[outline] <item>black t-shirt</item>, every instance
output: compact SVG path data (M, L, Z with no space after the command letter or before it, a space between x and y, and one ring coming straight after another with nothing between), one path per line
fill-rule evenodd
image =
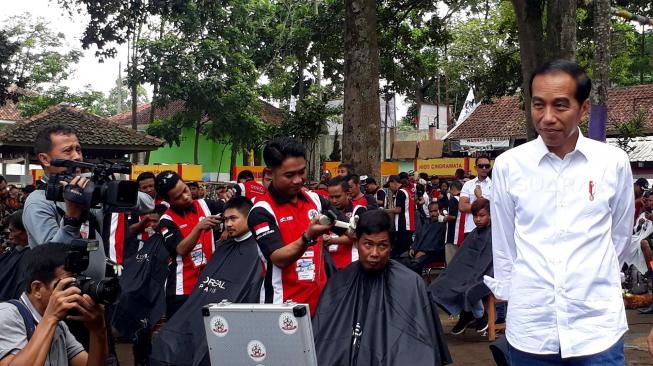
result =
M386 194L385 190L379 188L375 194L376 200L379 201L383 202L382 206L383 205L385 205Z
M453 216L457 218L459 214L459 201L455 197L451 197L448 201L448 215ZM456 220L447 222L447 226L446 243L453 243L453 238L455 237L456 225Z

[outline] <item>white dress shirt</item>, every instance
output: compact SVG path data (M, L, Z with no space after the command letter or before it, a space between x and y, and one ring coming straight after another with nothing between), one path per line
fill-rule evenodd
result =
M463 186L461 190L460 197L468 197L471 205L477 198L474 192L476 186L480 186L482 193L482 197L491 200L492 194L492 180L488 177L481 181L477 177L473 179L466 182ZM473 216L470 212L466 214L464 232L468 233L474 230L476 226L473 220Z
M506 337L511 345L521 351L536 354L560 354L564 358L595 354L606 350L620 339L628 329L620 283L620 267L626 247L630 244L634 209L633 179L627 154L618 148L586 138L580 134L575 149L562 159L551 153L540 138L505 152L495 160L493 172L493 193L491 205L494 269L494 279L486 276L485 281L497 298L508 300Z

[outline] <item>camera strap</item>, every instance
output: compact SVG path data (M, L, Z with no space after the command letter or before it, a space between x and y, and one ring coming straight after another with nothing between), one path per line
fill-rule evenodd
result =
M29 342L34 333L36 327L36 323L34 317L26 306L19 300L14 299L7 301L14 305L18 310L20 314L23 319L26 330L26 337L28 342Z

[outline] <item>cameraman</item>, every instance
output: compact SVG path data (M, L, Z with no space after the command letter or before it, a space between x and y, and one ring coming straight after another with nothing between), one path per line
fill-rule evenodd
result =
M30 252L27 259L28 267L26 292L16 302L0 303L0 366L12 366L27 365L31 366L68 365L74 366L95 365L104 365L108 350L103 306L94 303L88 295L81 295L79 288L72 286L74 278L64 270L68 249L68 245L51 243L39 246ZM63 319L79 320L83 322L90 332L90 347L88 353L69 331ZM76 315L71 315L74 310Z
M55 167L51 164L54 159L65 159L77 161L83 161L82 149L74 130L69 127L61 125L47 126L37 134L35 145L35 153L44 171L38 190L32 193L26 200L23 215L23 222L28 234L29 246L33 248L42 243L53 242L70 243L73 239L82 238L96 239L100 241L100 248L104 247L100 233L101 229L100 224L105 213L102 209L89 209L79 204L67 200L63 203L50 201L46 199L44 188L51 174L66 172L66 167ZM105 274L105 253L101 251L93 251L91 255L89 269L84 273L97 280L103 278ZM137 209L141 211L151 211L154 207L153 199L147 194L139 192ZM78 186L83 189L89 180L81 176L77 176L67 183L62 181L62 185L68 184Z

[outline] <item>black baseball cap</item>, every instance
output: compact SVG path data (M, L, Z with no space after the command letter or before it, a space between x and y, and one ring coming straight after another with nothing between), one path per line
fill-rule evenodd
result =
M391 182L400 182L400 177L397 175L391 175L390 177L389 175L387 182L385 183L383 187L388 189L390 181Z
M635 182L636 185L641 186L639 187L643 189L647 189L649 188L649 184L647 179L643 178L638 178Z
M377 184L376 180L372 177L367 177L369 178L366 178L363 182L364 185L371 184Z

